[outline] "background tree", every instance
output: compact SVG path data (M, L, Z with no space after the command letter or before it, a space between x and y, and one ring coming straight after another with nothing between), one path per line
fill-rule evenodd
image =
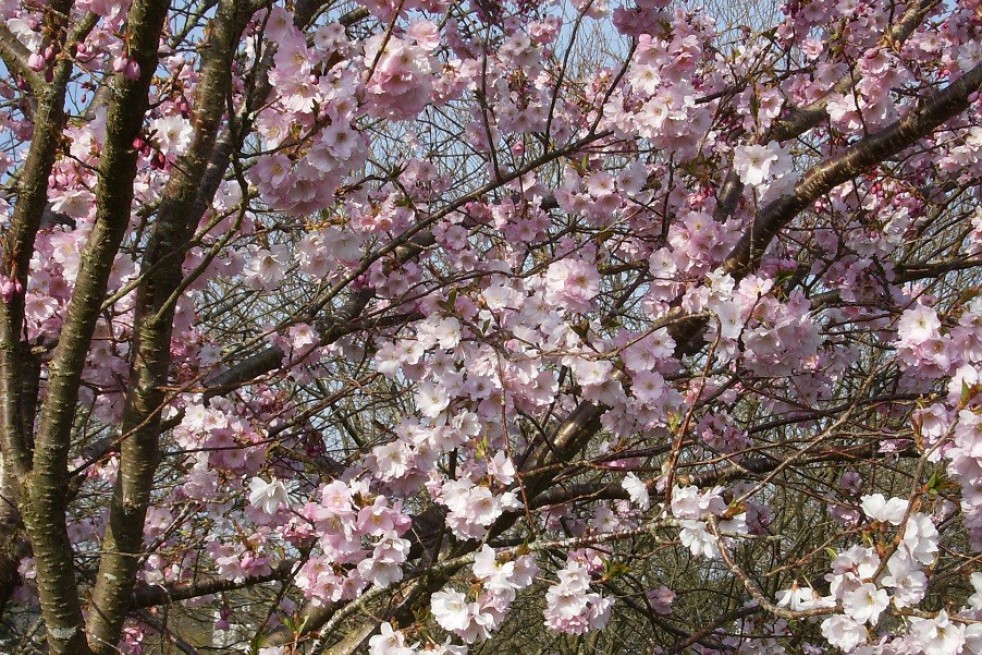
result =
M975 1L809 0L749 13L649 0L635 4L392 0L321 2L51 0L1 3L3 248L0 270L0 596L4 649L73 654L234 649L263 653L561 652L718 651L982 654L982 424L979 176L982 168L980 5Z

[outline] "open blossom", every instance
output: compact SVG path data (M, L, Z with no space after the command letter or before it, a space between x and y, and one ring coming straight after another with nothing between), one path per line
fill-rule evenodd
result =
M628 493L633 503L643 510L649 509L650 504L649 493L646 484L633 473L629 473L622 481L622 486Z
M909 505L908 501L898 498L892 498L888 500L880 493L861 497L861 506L865 515L869 518L876 521L886 522L895 525L900 525Z
M397 532L391 531L382 535L372 550L371 557L361 560L358 564L357 570L364 580L380 587L386 587L399 581L404 577L402 566L408 555L410 544L408 540L400 538Z
M766 145L759 145L739 146L734 149L734 158L733 165L743 183L752 186L760 185L778 171L778 164L781 154L779 145L774 141Z
M806 610L818 607L830 606L834 606L834 600L830 602L830 599L821 597L818 592L809 586L802 586L795 583L789 588L778 592L776 596L778 607L787 607L793 611Z
M88 217L95 208L95 197L90 191L82 189L70 189L57 194L57 196L52 196L51 212L64 215L76 219L83 219Z
M378 34L368 39L365 46L365 60L378 62L365 88L369 98L373 101L368 108L377 116L400 120L412 118L424 107L429 98L433 77L429 54L426 49L389 34Z
M885 587L891 588L893 596L892 601L899 608L914 607L926 596L928 580L926 576L918 567L918 563L914 561L905 550L899 549L887 560L887 573L879 582Z
M936 312L932 308L918 304L904 312L901 316L897 327L899 339L904 343L915 344L923 343L938 336L941 325Z
M969 598L967 602L969 607L974 611L982 610L982 572L976 572L971 574L970 579L974 592Z
M889 597L886 591L878 588L872 583L864 583L845 595L842 602L843 609L848 616L860 623L869 623L875 626L882 612L889 604Z
M403 477L411 470L413 463L411 446L399 440L378 446L373 451L374 459L377 472L382 479L391 480Z
M862 477L857 471L846 471L841 475L839 482L839 487L844 491L852 495L858 495L861 489L862 481Z
M385 622L381 624L380 633L372 637L369 641L369 651L370 655L414 655L415 651L413 648L406 646L405 637L401 631L395 631L389 622Z
M481 580L488 591L509 597L509 601L514 598L514 591L531 585L538 572L538 568L532 555L524 555L507 562L497 562L495 550L485 544L475 557L473 572Z
M190 145L194 131L189 121L178 114L156 119L151 124L151 131L156 132L156 139L161 151L165 154L172 155L182 155Z
M674 603L676 596L675 592L665 586L654 589L649 589L646 593L646 597L653 611L662 615L670 615L672 611L672 604Z
M501 565L497 563L494 549L485 544L475 556L473 567L474 574L487 583L489 587L502 589L507 588L514 588L509 579L511 574L514 570L514 562L509 562Z
M726 510L726 504L721 495L723 490L720 486L700 492L697 486L692 485L684 488L677 487L672 494L671 509L674 516L679 519L692 520L699 520L708 515L718 515Z
M461 324L456 318L448 317L431 316L417 327L417 337L422 345L426 348L431 348L436 345L445 349L451 349L457 346L461 339Z
M929 517L920 513L915 513L910 516L907 522L901 546L906 549L914 560L926 565L933 563L938 552L940 535Z
M416 398L417 406L419 410L424 416L432 418L437 416L449 406L450 401L450 397L447 390L440 385L432 381L425 381L420 384Z
M582 634L590 630L602 629L609 619L612 601L590 590L590 578L587 568L579 562L570 561L566 568L558 573L559 582L548 589L546 595L546 608L544 614L547 627L556 631L571 634Z
M243 273L246 278L255 289L272 290L284 277L291 262L290 252L287 246L280 244L274 244L269 249L253 248L248 253Z
M574 312L588 312L592 307L591 300L600 292L600 277L595 266L583 260L567 258L551 265L547 270L545 278L550 299Z
M914 645L923 651L924 655L956 655L962 648L965 643L965 626L951 622L946 611L942 610L933 618L923 618L915 617L911 618L910 637Z
M502 514L502 508L501 503L487 487L481 486L476 486L471 489L466 500L463 513L472 518L475 523L486 526L490 525Z
M862 643L866 642L868 634L862 624L844 615L833 615L822 622L821 629L822 633L829 643L839 648L845 653L849 653Z
M462 631L466 629L470 623L470 617L467 599L464 594L453 590L442 590L433 594L431 598L431 611L436 621L445 629L451 632Z
M873 548L865 548L857 544L840 553L832 562L831 565L833 576L850 575L853 579L868 580L878 571L881 559Z
M273 477L270 483L261 478L257 477L250 481L250 488L249 503L269 514L274 514L280 506L289 505L290 501L287 489L282 482Z
M701 521L689 520L678 521L681 527L680 538L682 545L688 547L694 556L713 559L719 557L720 553L716 538L708 530L707 524Z
M666 384L663 376L656 371L640 371L632 375L632 380L631 391L635 398L644 403L651 403L656 401L661 398L665 390Z

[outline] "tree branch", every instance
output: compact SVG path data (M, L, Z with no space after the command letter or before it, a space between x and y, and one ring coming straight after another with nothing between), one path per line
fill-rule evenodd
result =
M114 259L129 222L137 155L131 144L141 128L148 103L148 91L157 62L157 49L168 2L158 1L136 1L128 12L127 35L131 56L139 63L142 73L138 80L130 81L116 75L114 96L107 120L105 145L100 163L95 222L83 252L82 260L59 340L48 369L48 385L30 474L22 494L21 510L36 559L38 584L51 652L88 654L74 572L73 553L65 522L67 462L81 376ZM33 232L44 208L44 194L39 194L34 207ZM52 143L48 155L53 158L59 149ZM70 4L65 4L63 15L67 18Z
M173 169L143 260L144 280L137 294L133 351L126 403L123 413L120 468L113 494L87 626L90 647L97 655L111 655L120 638L143 549L143 530L159 456L161 418L170 365L170 350L175 304L168 301L182 281L182 268L192 229L197 223L197 216L191 211L197 196L198 185L214 148L231 87L232 62L248 18L241 2L223 0L209 24L205 54L196 95L193 139L188 151Z
M879 132L863 139L841 153L810 169L796 185L793 191L776 199L761 210L751 226L725 260L724 269L738 279L756 268L762 255L771 241L784 226L821 196L865 170L900 152L928 135L937 127L966 109L969 103L968 98L982 86L982 64L978 64L953 83L936 94L921 107L912 110L906 116Z

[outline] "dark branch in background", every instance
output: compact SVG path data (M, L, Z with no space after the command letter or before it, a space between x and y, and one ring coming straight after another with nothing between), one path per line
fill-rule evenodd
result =
M205 397L210 398L236 388L280 367L287 353L277 346L270 346L207 380ZM343 336L359 330L363 327L355 322L376 295L375 289L363 289L353 294L346 304L339 311L316 321L320 337L319 346L330 345ZM396 260L401 264L409 261L434 244L435 240L429 231L417 235L405 246L396 251Z
M738 280L755 270L770 243L787 224L821 197L839 185L856 177L866 170L895 155L927 136L936 128L968 108L968 98L982 87L982 64L979 64L905 116L879 132L863 139L807 171L791 192L776 199L761 209L750 226L722 264L723 269ZM706 320L693 318L674 326L672 332L679 354L690 354L701 348Z
M153 607L228 591L250 587L272 581L289 579L293 574L298 562L292 559L281 562L268 574L248 577L239 581L217 576L211 577L191 583L183 583L172 586L145 586L134 589L128 609L137 609Z

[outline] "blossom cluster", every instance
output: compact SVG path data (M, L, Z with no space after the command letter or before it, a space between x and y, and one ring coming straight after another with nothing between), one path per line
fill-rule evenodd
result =
M522 555L501 563L497 562L495 550L486 545L476 553L473 566L473 572L477 582L467 594L451 589L445 589L433 594L430 600L430 608L436 622L444 629L455 634L469 644L489 638L492 633L500 627L519 591L531 585L539 571L532 555Z

